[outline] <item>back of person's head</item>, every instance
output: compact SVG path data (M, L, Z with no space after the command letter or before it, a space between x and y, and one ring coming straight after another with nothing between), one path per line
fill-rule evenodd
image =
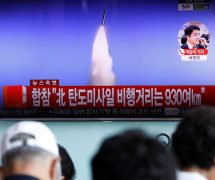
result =
M183 169L195 166L202 169L209 169L215 165L214 161L215 159L215 108L211 107L204 106L202 107L195 108L188 112L183 119L179 124L175 132L172 137L172 148L178 162L179 168Z
M187 29L186 27L184 31L185 35L186 36L187 34L189 37L194 30L199 30L200 32L200 28L198 26L194 25L191 25L187 27Z
M175 167L172 158L163 145L158 142L158 141L147 136L140 130L130 130L119 134L112 137L107 138L102 144L100 148L94 157L92 161L92 168L93 180L175 180Z
M53 180L60 179L61 175L60 169L59 154L58 148L55 137L51 131L43 124L39 122L27 121L16 123L8 129L6 131L3 136L1 144L1 154L4 176L19 175L30 175L35 177L39 179Z
M59 151L60 155L61 161L62 174L63 180L73 180L75 176L76 172L75 173L75 168L73 162L65 148L58 144Z

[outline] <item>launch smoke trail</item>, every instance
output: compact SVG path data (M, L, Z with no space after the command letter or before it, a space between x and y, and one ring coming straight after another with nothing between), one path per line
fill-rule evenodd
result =
M115 75L112 70L112 59L109 53L108 46L108 44L105 29L103 25L101 25L96 35L96 37L93 44L92 58L91 75L91 85L114 85L115 83Z

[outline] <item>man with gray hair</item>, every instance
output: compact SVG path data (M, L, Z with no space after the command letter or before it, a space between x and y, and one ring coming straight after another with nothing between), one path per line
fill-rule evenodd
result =
M29 121L24 121L15 124L5 131L1 144L1 150L2 168L3 180L60 180L61 174L59 153L57 143L55 137L48 127L43 124L44 123Z

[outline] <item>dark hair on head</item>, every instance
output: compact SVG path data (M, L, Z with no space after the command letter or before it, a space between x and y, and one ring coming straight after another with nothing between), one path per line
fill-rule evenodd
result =
M187 41L187 39L185 35L184 34L181 38L181 44L185 44Z
M61 160L61 166L62 172L62 176L64 176L64 180L73 180L75 176L76 173L75 168L73 162L65 148L58 144L59 152Z
M177 159L179 167L183 169L183 168L187 168L192 166L196 166L203 169L209 169L214 166L215 148L215 108L213 107L204 106L195 108L188 112L183 119L179 124L175 132L172 137L172 148L175 155Z
M93 180L156 180L175 180L175 166L170 154L160 142L147 136L140 130L130 130L119 134L112 137L107 138L102 144L96 155L94 157L92 161L92 168Z
M185 28L184 32L186 37L186 35L189 35L190 36L194 29L195 30L199 30L200 32L200 28L198 26L194 25L192 25L188 26L187 28Z

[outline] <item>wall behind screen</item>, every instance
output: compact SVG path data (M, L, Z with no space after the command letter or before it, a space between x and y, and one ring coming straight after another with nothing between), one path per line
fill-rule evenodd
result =
M143 129L153 136L155 136L161 133L165 133L171 136L177 126L177 122L45 122L49 126L56 136L59 143L65 147L68 151L74 162L76 168L77 174L76 180L91 180L91 175L90 162L92 157L97 150L100 144L105 137L112 135L123 130L134 128L139 128ZM0 121L0 137L2 137L3 131L15 122L9 121Z

